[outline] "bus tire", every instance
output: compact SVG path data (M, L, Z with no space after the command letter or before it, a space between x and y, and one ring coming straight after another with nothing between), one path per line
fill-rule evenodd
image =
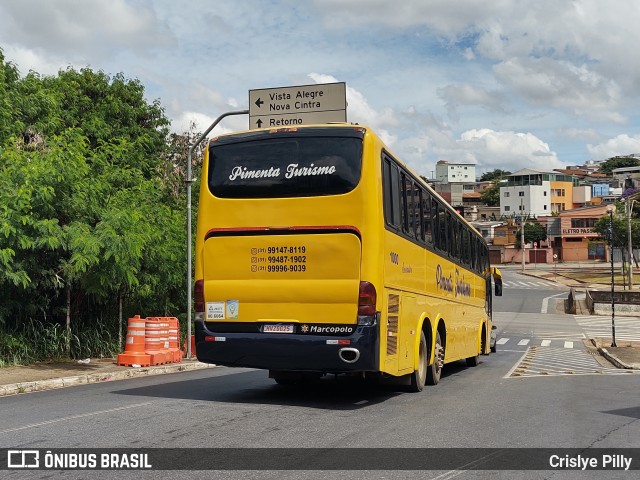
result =
M410 376L410 392L418 392L422 391L426 383L428 358L427 355L427 348L426 339L423 331L421 331L420 341L418 355L418 367Z
M434 349L434 360L432 364L428 366L427 370L427 374L426 383L429 385L436 385L439 383L444 362L445 348L444 344L442 342L441 335L439 331L437 331Z
M481 339L480 352L474 356L466 358L466 363L467 367L475 367L479 365L480 361L480 354L483 354L485 349L485 341L484 332L481 337Z
M475 356L466 358L466 365L469 367L475 367L479 365L479 355L477 355Z

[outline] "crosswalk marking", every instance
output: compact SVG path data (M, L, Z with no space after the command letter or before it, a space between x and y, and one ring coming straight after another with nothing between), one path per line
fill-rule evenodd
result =
M600 337L611 337L612 333L612 327L611 316L585 315L574 315L575 320L583 329L586 335L591 338ZM616 339L631 341L640 341L640 318L634 317L616 316L615 321Z
M572 339L568 340L561 337L541 339L539 345L534 345L531 338L526 338L514 339L517 343L518 346L526 346L530 345L531 348L542 347L550 347L553 340L557 340L555 348L561 348L557 345L562 345L562 348L567 349L572 349L577 348L582 340L582 338L576 338L575 333ZM497 345L507 345L512 339L509 337L499 337L496 342Z
M519 288L546 287L550 287L557 288L560 284L541 281L503 281L503 287L508 288Z
M620 369L612 367L604 367L597 362L594 357L582 350L565 348L541 348L533 346L528 348L516 365L503 378L520 377L551 376L586 375L617 375L640 374L640 371Z

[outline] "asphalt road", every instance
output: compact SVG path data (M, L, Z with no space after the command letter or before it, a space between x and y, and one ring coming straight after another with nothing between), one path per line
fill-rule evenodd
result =
M262 370L218 368L90 385L18 396L0 398L0 446L13 449L52 448L218 448L278 447L297 455L296 448L506 448L640 448L640 410L638 403L640 376L603 366L580 343L581 329L571 315L540 314L543 299L560 291L540 286L540 290L505 288L505 297L498 301L495 317L500 342L497 353L481 357L481 365L469 369L463 362L445 367L440 384L417 394L372 386L353 379L332 377L304 387L288 388L275 385ZM409 478L432 479L469 478L635 478L634 472L528 471L471 471L452 468L445 470L409 471L301 471L101 472L3 471L7 478L257 478L289 479L308 478ZM538 298L537 312L506 311L509 305L526 305L508 295Z

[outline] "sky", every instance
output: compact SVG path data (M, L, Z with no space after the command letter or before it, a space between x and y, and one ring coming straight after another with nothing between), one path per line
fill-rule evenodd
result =
M159 100L176 133L187 131L192 122L203 132L222 113L248 109L248 90L345 81L347 92L347 120L372 127L397 156L425 177L433 177L437 160L475 164L478 176L498 168L514 172L522 168L549 170L640 152L640 0L554 0L189 0L3 0L0 4L0 49L24 76L32 70L42 75L56 75L59 70L89 68L142 81L148 101ZM245 115L227 117L212 134L246 130L249 122Z

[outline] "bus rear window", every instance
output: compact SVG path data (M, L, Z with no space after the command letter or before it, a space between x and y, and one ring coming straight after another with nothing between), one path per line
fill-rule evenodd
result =
M209 157L209 173L208 184L212 195L223 198L264 198L318 196L343 194L353 190L360 180L362 151L362 138L331 136L287 136L274 138L264 138L234 143L212 144Z

